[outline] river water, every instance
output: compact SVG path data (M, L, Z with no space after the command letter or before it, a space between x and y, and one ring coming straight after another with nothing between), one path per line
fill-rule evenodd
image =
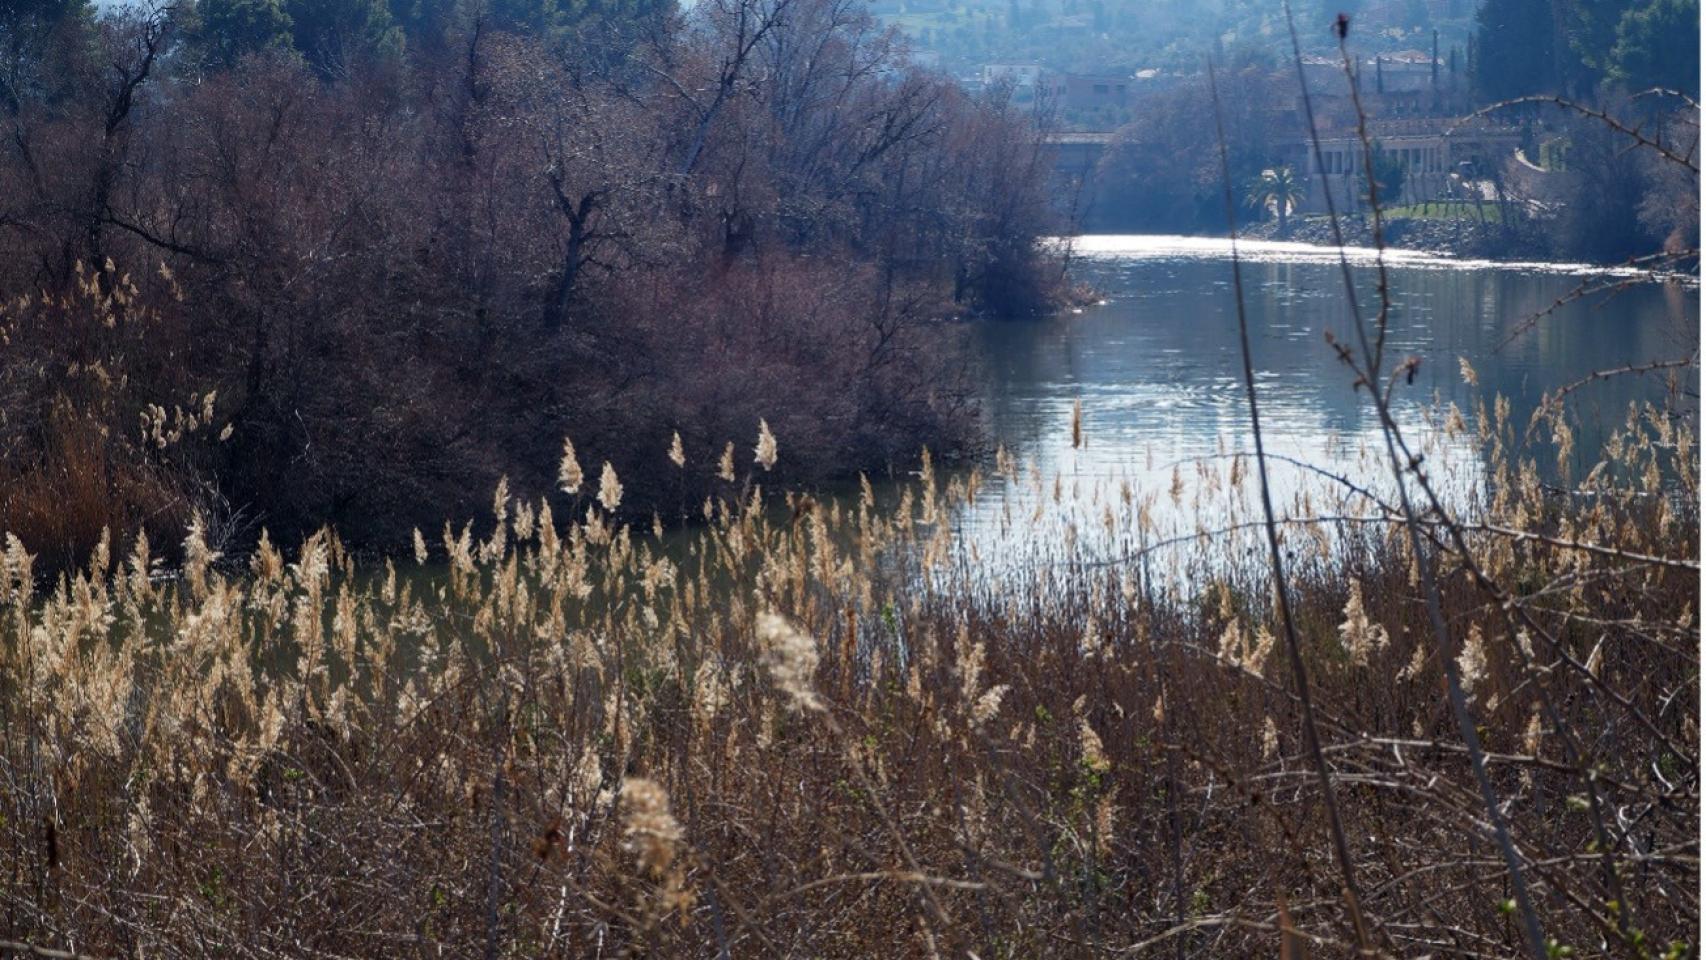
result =
M961 519L963 531L1011 526L1016 500L1042 500L1067 523L1086 529L1116 488L1154 493L1200 480L1197 467L1252 448L1241 366L1230 246L1226 241L1184 237L1088 236L1075 240L1073 276L1105 296L1104 303L1043 321L982 324L973 335L987 373L983 400L991 439L1030 467L1029 480L990 484ZM1420 437L1431 409L1454 402L1473 425L1476 402L1506 397L1519 434L1544 394L1600 370L1689 357L1699 349L1700 291L1692 281L1627 283L1629 275L1561 264L1504 264L1399 252L1389 255L1390 316L1387 367L1408 356L1421 358L1414 381L1397 391L1399 419ZM1255 367L1269 451L1376 484L1386 474L1374 412L1325 338L1351 343L1354 334L1337 251L1297 244L1249 242L1239 244ZM1577 422L1574 475L1592 466L1607 428L1623 421L1631 402L1670 400L1698 430L1697 369L1679 370L1680 400L1661 373L1598 381L1570 395ZM1460 497L1473 492L1480 449L1468 436L1456 443L1435 437L1434 476L1450 479ZM1365 316L1377 308L1374 251L1349 252ZM1295 503L1309 473L1280 463L1273 471L1280 501ZM1158 503L1203 530L1203 501L1165 497ZM1557 479L1555 456L1544 444L1535 453L1543 477ZM1075 448L1070 424L1075 400L1083 405L1083 443ZM1474 368L1476 384L1465 381L1460 360Z

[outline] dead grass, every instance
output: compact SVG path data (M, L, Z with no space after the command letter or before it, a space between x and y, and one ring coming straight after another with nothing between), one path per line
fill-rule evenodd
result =
M329 531L284 554L268 544L235 570L190 531L182 573L164 580L147 544L53 583L38 583L22 541L8 540L0 678L0 937L99 956L970 956L1253 955L1306 946L1312 955L1350 955L1353 942L1299 720L1248 508L1249 465L1235 458L1199 466L1177 516L1228 516L1226 531L1160 520L1165 491L1053 486L1009 463L995 476L922 477L896 507L791 497L785 515L760 504L751 455L740 455L742 482L706 505L709 522L672 545L611 521L589 492L529 504L499 491L492 518L431 538L429 567L402 560L362 568ZM1698 941L1698 550L1692 438L1661 417L1634 412L1603 468L1568 497L1546 493L1494 409L1464 438L1495 457L1482 497L1461 516L1475 556L1559 644L1516 633L1440 535L1431 544L1461 672L1546 935L1579 955L1667 956ZM1449 711L1406 540L1388 508L1330 483L1284 511L1295 618L1371 933L1381 953L1503 957L1522 949L1504 878ZM994 488L1005 501L978 536L954 536L946 519ZM1646 485L1651 470L1672 478L1673 496ZM1538 720L1546 696L1563 729Z

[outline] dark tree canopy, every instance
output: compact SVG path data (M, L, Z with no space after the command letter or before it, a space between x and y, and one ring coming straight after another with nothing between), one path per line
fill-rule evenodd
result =
M1633 90L1661 87L1698 95L1700 70L1700 16L1698 0L1651 0L1646 4L1626 12L1617 26L1615 43L1610 52L1609 75Z
M85 14L90 10L87 0L0 0L0 30L35 23L53 23L69 17Z
M1552 4L1545 0L1486 0L1477 16L1478 42L1473 81L1478 92L1489 101L1556 91L1555 41L1556 33Z
M1699 89L1699 0L1485 0L1478 14L1472 77L1478 95L1491 102L1534 94L1555 93L1578 99L1593 99L1604 83L1635 90L1659 86L1691 93Z
M343 70L354 61L398 51L402 37L384 0L285 0L284 8L290 19L294 47L323 75Z
M0 303L44 291L87 290L92 264L112 284L128 275L153 290L163 322L113 332L92 315L77 329L45 316L0 353L0 396L40 398L0 418L0 487L57 463L60 424L89 424L117 473L84 472L120 494L68 543L86 550L102 529L167 531L185 506L235 504L280 536L334 522L355 543L402 543L412 526L469 510L502 473L519 489L551 490L563 433L615 460L634 510L694 500L715 481L715 453L763 417L789 437L789 476L808 482L967 442L971 423L956 337L940 320L961 312L1042 310L1052 299L1060 269L1037 240L1057 230L1046 190L1047 151L1028 109L908 64L904 47L854 0L707 0L683 11L654 0L200 0L199 8L133 7L83 18L66 3L7 7L28 42L10 49L0 114ZM170 459L134 445L139 410L211 390L234 425L228 440ZM654 455L675 433L696 453L692 482ZM114 370L96 399L65 386L66 368Z
M245 56L271 49L289 49L293 44L292 20L280 0L202 0L196 10L198 20L191 35L204 63L216 67L230 67Z
M88 0L0 0L0 111L15 113L25 100L46 96L50 89L63 83L64 78L46 67L46 60L57 41L64 38L65 29L88 25L92 12Z

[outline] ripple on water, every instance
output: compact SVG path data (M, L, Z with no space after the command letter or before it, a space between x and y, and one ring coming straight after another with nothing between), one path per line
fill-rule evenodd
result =
M1102 292L1108 301L1076 315L1033 323L981 325L975 332L993 374L986 396L992 438L1045 476L1130 484L1136 494L1161 493L1157 514L1166 514L1176 465L1249 448L1249 428L1226 240L1177 237L1086 237L1077 241L1077 278ZM1538 328L1507 345L1509 333L1581 284L1583 275L1618 273L1578 264L1501 264L1398 251L1388 257L1394 308L1387 342L1389 365L1411 355L1422 359L1414 383L1399 386L1396 411L1408 435L1420 435L1432 403L1454 403L1472 420L1476 404L1497 393L1510 399L1511 422L1526 425L1543 392L1610 366L1690 353L1699 343L1699 287L1687 284L1642 284L1607 302L1577 300L1552 312ZM1264 241L1239 245L1241 254L1256 268L1245 273L1246 302L1269 451L1377 486L1385 472L1377 423L1323 334L1348 342L1354 330L1334 249ZM1578 394L1584 418L1600 411L1619 422L1629 403L1660 398L1664 385L1655 378L1622 377ZM1475 488L1483 468L1476 450L1457 447L1435 450L1430 461L1465 491ZM1346 251L1366 314L1373 311L1374 250ZM1279 501L1288 502L1315 481L1294 463L1273 469ZM981 506L983 519L1007 516L1002 497L1028 498L1030 482L994 486ZM1085 447L1073 448L1070 425L1074 400L1083 401ZM1596 451L1602 433L1585 424L1577 434L1577 457ZM1478 372L1478 387L1464 382L1458 359L1467 359ZM1549 474L1554 456L1547 449L1538 467ZM1191 512L1172 519L1187 526L1199 518ZM1578 477L1593 464L1577 463Z

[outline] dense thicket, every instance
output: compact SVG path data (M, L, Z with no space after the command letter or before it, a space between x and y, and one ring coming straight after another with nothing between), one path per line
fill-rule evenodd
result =
M1052 274L1034 242L1049 226L1034 126L998 92L980 99L907 64L900 44L849 0L718 0L681 12L649 3L224 1L94 16L65 0L0 5L0 322L10 345L0 363L0 525L67 556L94 542L101 528L177 523L197 509L234 530L292 535L332 521L355 542L395 542L413 525L468 510L502 473L520 490L548 491L565 433L595 462L613 460L634 511L690 509L712 482L726 442L750 443L762 416L787 443L779 475L804 481L967 437L968 414L950 318L978 310L1026 310L1045 299ZM664 450L679 431L688 465L633 453Z

